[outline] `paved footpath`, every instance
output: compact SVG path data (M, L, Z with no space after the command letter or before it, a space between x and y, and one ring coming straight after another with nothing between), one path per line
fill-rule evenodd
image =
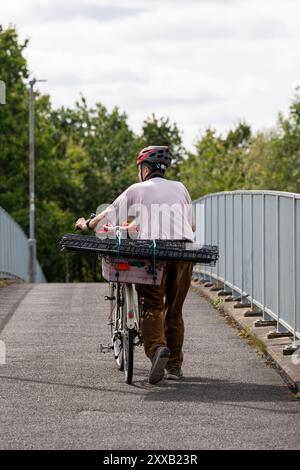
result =
M276 371L270 367L204 299L190 291L185 307L186 330L184 380L172 383L164 382L154 386L146 383L150 363L140 347L136 353L134 385L129 386L124 383L123 374L117 370L111 354L97 354L97 342L108 343L107 308L103 298L106 292L106 284L83 283L79 284L41 284L33 286L14 285L0 289L0 339L5 341L7 350L7 365L0 365L0 449L242 449L300 449L300 405Z

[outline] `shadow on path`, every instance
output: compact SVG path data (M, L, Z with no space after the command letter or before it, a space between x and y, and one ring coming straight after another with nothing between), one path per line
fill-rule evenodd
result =
M150 401L216 403L221 403L228 402L228 406L235 406L239 403L247 402L264 403L281 402L285 403L291 400L291 395L284 383L280 386L276 385L272 385L251 383L231 382L223 379L215 379L208 377L189 377L185 378L180 381L163 381L155 385L150 385L146 379L142 380L137 380L131 385L126 385L112 380L111 387L92 385L81 383L71 383L22 377L5 375L0 375L0 379L5 379L13 381L62 387L68 387L69 389L115 393L123 395L138 395L143 396L145 401ZM300 402L299 405L299 411L275 410L274 411L292 414L300 414Z

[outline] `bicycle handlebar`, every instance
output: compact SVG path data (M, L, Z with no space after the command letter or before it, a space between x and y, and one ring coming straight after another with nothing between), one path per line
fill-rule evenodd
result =
M112 232L116 234L116 236L118 232L126 231L130 230L130 223L126 223L122 225L114 225L116 226L110 225L104 225L101 230L97 231L97 233L105 233ZM96 217L96 213L92 213L88 219L87 218L86 223L90 222L90 221ZM79 226L75 225L75 227L74 231L82 231L82 230ZM137 226L134 226L134 230L132 231L137 231Z

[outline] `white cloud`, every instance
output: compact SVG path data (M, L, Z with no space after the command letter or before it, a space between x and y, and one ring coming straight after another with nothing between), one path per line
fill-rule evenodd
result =
M2 22L6 25L10 22L17 24L21 37L30 36L31 40L26 52L31 70L38 78L47 78L48 82L39 86L42 90L50 93L54 105L72 105L82 92L86 96L90 105L99 100L110 108L116 105L125 110L134 129L139 131L144 118L154 112L158 115L169 116L184 132L185 144L190 147L200 130L210 125L222 131L226 130L240 118L246 119L255 129L274 125L278 110L286 110L292 95L292 84L299 81L300 61L298 51L300 32L298 24L300 6L297 0L162 0L63 0L11 0L2 5Z

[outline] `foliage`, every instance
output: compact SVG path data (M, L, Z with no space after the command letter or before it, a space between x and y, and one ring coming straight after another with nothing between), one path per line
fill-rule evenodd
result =
M203 136L199 140L196 144L196 152L189 154L188 159L183 162L180 167L180 173L182 180L186 185L190 191L192 198L196 198L208 193L238 189L244 185L245 177L243 165L243 158L248 148L251 131L249 127L244 123L240 123L224 138L217 134L215 130L211 129L207 129Z
M1 167L0 190L0 204L10 213L21 207L24 197L24 192L27 187L28 121L28 105L27 92L25 82L28 77L28 71L26 61L23 56L23 52L27 45L27 41L19 45L16 31L11 27L5 30L0 25L0 78L6 85L6 105L0 105L0 149Z

